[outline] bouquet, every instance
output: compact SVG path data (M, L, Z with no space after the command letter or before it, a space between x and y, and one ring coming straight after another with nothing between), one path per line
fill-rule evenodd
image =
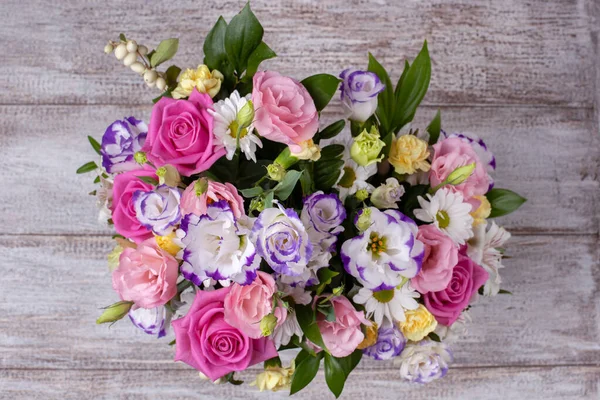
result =
M412 382L426 383L444 376L452 360L451 345L471 320L467 311L476 297L508 293L501 289L502 248L511 235L489 219L514 211L526 200L510 190L495 188L492 178L497 161L484 141L473 135L442 130L439 111L425 128L410 124L429 86L431 66L427 42L412 62L406 61L397 85L371 53L366 70L349 68L337 75L319 74L299 80L259 67L276 54L263 40L263 28L248 5L228 23L221 17L205 38L203 63L196 68L163 67L178 50L178 39L165 39L153 50L124 36L107 44L104 52L113 55L161 93L155 98L149 123L132 116L110 123L100 141L88 136L102 163L87 162L77 173L94 172L100 220L115 228L115 247L108 257L113 287L120 300L104 310L97 323L113 323L127 316L136 327L155 337L174 336L175 359L197 369L201 376L216 382L242 383L233 375L259 363L265 366L253 382L261 391L289 388L292 395L310 383L323 363L327 385L337 398L350 374L363 357L394 361L400 377ZM337 94L345 117L325 126L320 113ZM282 364L279 353L295 349L293 362Z

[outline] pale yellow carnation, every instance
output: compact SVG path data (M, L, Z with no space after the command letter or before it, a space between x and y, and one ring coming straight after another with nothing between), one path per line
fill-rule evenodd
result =
M430 168L430 164L427 160L429 156L428 145L425 141L420 139L413 135L403 135L392 142L392 144L389 155L389 161L394 167L397 174L413 174L419 170L427 172Z
M289 389L291 385L291 381L294 370L294 364L293 361L289 368L277 367L268 367L254 379L256 380L249 384L255 386L261 391L269 390L275 392L284 389Z
M485 223L491 212L491 205L486 196L474 196L474 199L479 200L481 203L477 209L470 213L473 218L473 226L476 226Z
M291 151L291 155L301 160L305 160L318 161L321 156L321 151L319 146L314 143L312 139L310 139L300 143L301 150L298 152Z
M377 324L373 323L371 325L366 327L365 337L363 341L358 345L357 349L362 350L367 348L373 345L377 342L378 334L378 328Z
M189 96L195 87L200 93L205 93L209 94L211 98L217 95L220 89L224 76L217 70L210 71L206 65L199 65L197 69L187 69L180 75L178 85L172 93L173 98L178 99L184 98Z
M404 322L399 322L398 325L403 334L408 340L419 341L426 337L430 333L434 331L437 326L437 322L432 314L421 304L416 310L405 310L405 316L406 318Z

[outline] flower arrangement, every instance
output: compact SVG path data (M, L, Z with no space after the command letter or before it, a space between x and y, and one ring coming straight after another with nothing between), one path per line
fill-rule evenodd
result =
M292 395L310 383L323 362L327 385L337 398L347 378L363 357L394 361L402 378L422 384L444 376L453 358L450 347L471 319L467 311L476 297L508 293L500 288L503 246L511 235L489 219L513 212L526 200L510 190L494 188L495 156L477 136L443 131L439 111L424 130L410 125L428 87L432 70L426 42L412 63L407 62L395 87L383 66L370 54L367 70L346 69L338 76L319 74L298 80L258 67L276 54L263 42L263 28L248 5L228 23L221 17L205 39L203 65L184 71L173 65L160 72L160 67L176 54L178 39L163 40L154 51L122 35L104 48L162 93L155 100L148 124L132 116L110 123L100 142L88 137L102 161L84 164L77 173L95 172L100 220L114 227L116 246L108 257L113 286L121 301L106 308L97 323L114 322L127 316L136 327L158 338L174 333L175 359L189 365L210 381L239 383L233 374L263 362L264 368L253 383L261 390L290 389ZM323 127L321 113L338 91L345 118ZM282 366L279 353L293 348L298 353L291 365Z

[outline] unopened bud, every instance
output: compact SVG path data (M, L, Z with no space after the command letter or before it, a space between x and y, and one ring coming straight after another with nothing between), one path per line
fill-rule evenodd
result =
M115 56L118 60L123 60L128 53L127 50L126 46L123 42L116 47L116 48L114 52Z
M143 45L139 45L137 50L139 54L143 55L142 56L147 54L148 53L148 49L147 47Z
M369 208L362 208L364 209L358 211L357 216L357 218L355 224L358 230L362 232L369 228L372 224L371 219L371 209Z
M240 109L236 117L236 121L240 129L245 129L252 124L254 117L254 108L252 100L248 100L244 106Z
M476 166L475 162L461 167L456 168L453 172L449 174L445 181L445 184L455 185L459 185L468 179L474 170Z
M181 177L178 171L174 166L168 164L161 167L156 170L156 174L159 178L159 185L165 184L172 187L177 187L181 181Z
M200 178L195 182L194 187L195 192L198 197L202 196L208 189L208 179L206 178Z
M265 316L264 316L261 321L260 323L260 327L262 335L266 337L267 336L271 335L277 324L277 316L276 318L274 314L269 314Z
M158 75L156 71L154 70L149 70L144 73L144 81L148 84L154 84L158 78Z
M364 201L369 198L369 194L367 190L365 189L359 189L355 194L356 199L360 202Z
M135 73L142 74L145 72L146 68L141 62L137 61L130 65L130 67Z
M145 153L141 151L139 151L134 154L134 159L138 164L142 165L146 163L147 162L147 158Z
M254 211L258 211L259 213L263 211L265 207L264 201L265 200L258 197L256 197L251 200L250 204L249 209L250 212Z
M159 90L164 91L166 88L167 84L165 79L161 77L158 77L156 81L156 85Z
M126 66L130 66L135 62L137 61L137 54L135 53L128 53L123 60L123 64Z
M109 54L113 52L114 48L114 46L109 42L104 48L104 52L107 54Z
M115 303L110 306L105 308L101 316L97 319L96 323L99 324L113 322L115 322L123 318L128 313L132 306L134 302L126 301L121 301L116 303Z
M270 178L271 179L275 181L280 182L284 178L286 174L286 170L283 166L276 162L274 162L274 163L267 166L267 172Z
M138 47L137 42L133 40L129 40L126 45L127 51L131 53L133 53L137 51Z

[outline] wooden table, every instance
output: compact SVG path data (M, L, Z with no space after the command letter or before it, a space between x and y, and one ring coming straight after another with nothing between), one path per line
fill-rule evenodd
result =
M251 5L265 26L265 40L280 56L265 66L301 78L319 72L336 73L349 66L365 67L368 49L392 70L393 79L397 78L404 58L416 55L424 38L429 41L433 67L431 86L415 123L422 126L440 109L445 130L474 132L486 140L498 157L497 186L514 189L530 199L518 213L499 221L513 233L502 286L515 294L482 299L472 308L473 322L468 335L454 348L455 362L447 378L427 386L414 386L401 381L391 362L363 362L347 385L344 399L599 399L600 371L599 158L598 104L600 89L598 62L600 2L592 0L292 0L256 1ZM74 176L75 168L94 157L85 135L100 137L108 123L131 114L148 119L153 91L147 89L136 76L102 51L105 42L121 33L154 46L160 39L179 36L181 49L174 62L185 68L200 64L203 38L218 16L232 17L243 5L243 1L179 1L3 0L0 6L0 61L0 399L174 399L178 398L259 399L285 398L285 394L260 394L252 387L215 386L199 380L195 371L172 361L173 351L166 342L146 336L125 321L111 327L94 325L100 308L115 301L105 257L112 245L110 232L97 224L90 176ZM330 398L321 374L313 385L295 398L317 399ZM324 114L328 121L341 111L337 100ZM241 375L250 381L256 369Z

